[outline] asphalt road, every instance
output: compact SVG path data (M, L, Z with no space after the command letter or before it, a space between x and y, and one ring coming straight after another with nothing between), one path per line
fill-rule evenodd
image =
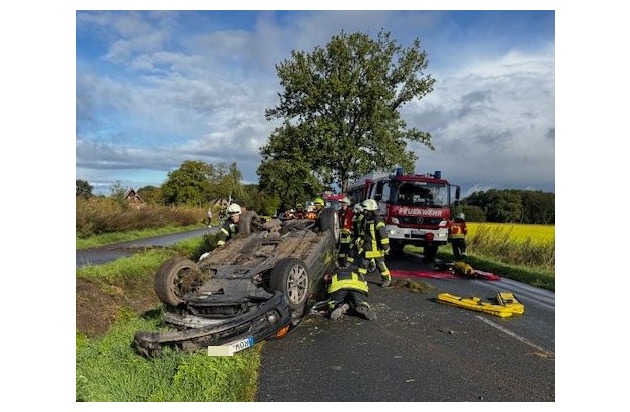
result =
M204 228L186 232L170 234L118 243L111 245L80 250L76 250L76 268L90 264L95 265L109 262L119 258L130 256L137 252L146 248L164 246L168 246L191 237L202 236L210 232L218 230L216 226L212 228Z
M264 341L256 401L267 402L380 402L417 402L421 401L450 402L555 402L555 293L503 278L497 282L471 279L409 279L428 283L433 288L417 294L406 287L380 288L378 275L371 273L369 300L378 318L370 322L350 315L334 322L320 315L309 315L283 339ZM511 291L525 307L525 313L507 319L438 303L435 299L438 293L445 292L464 297L476 296L489 301L500 291ZM77 268L86 264L99 264L132 254L146 247L170 245L186 238L206 234L208 228L195 231L155 237L98 248L77 251ZM390 269L410 270L431 268L421 262L419 256L408 255L387 261Z
M285 338L264 342L256 401L297 402L369 402L417 402L421 401L448 402L551 402L555 401L555 293L505 279L498 281L484 281L472 279L415 279L431 284L435 288L423 293L413 293L407 287L379 288L377 275L369 275L370 291L369 300L377 315L377 320L369 321L350 316L334 322L320 315L310 315ZM465 297L476 296L489 301L499 291L511 291L525 306L525 313L507 319L439 303L435 300L438 293L445 292ZM389 262L390 268L405 269L424 268L419 257L408 255Z

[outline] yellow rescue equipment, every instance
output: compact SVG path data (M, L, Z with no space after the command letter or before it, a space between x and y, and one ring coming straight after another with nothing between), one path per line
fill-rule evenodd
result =
M497 294L497 301L500 304L494 304L487 302L482 302L480 298L476 297L471 297L467 298L454 295L447 293L440 293L437 297L438 302L465 308L490 314L500 317L509 317L516 313L516 314L520 314L524 313L524 306L518 302L512 293L506 292L501 292Z

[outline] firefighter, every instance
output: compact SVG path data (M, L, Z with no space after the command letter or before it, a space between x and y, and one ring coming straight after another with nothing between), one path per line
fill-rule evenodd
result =
M316 218L318 218L322 210L324 209L325 205L324 201L320 196L313 201L314 211Z
M340 229L340 243L338 259L341 267L349 267L354 261L351 248L352 244L352 235L354 211L350 206L351 201L348 197L344 197L341 201L341 207L338 212Z
M387 287L391 286L391 275L389 270L385 264L384 257L388 254L390 249L389 240L385 228L385 224L382 218L377 214L378 206L374 199L367 199L361 204L365 215L362 229L363 251L361 255L361 265L359 269L359 273L364 276L367 274L371 259L373 259L382 279L381 287Z
M352 266L348 268L337 268L336 272L331 278L327 289L328 295L328 303L331 319L336 320L350 311L361 315L368 320L372 320L376 317L367 301L368 291L368 286L363 276Z
M218 233L217 247L223 246L228 240L238 233L238 223L240 219L241 209L240 205L233 203L227 207L226 212L228 216Z
M449 227L449 234L448 239L452 246L452 251L455 259L458 260L466 257L466 243L467 227L464 213L459 213L454 220L450 222Z
M303 219L306 217L306 213L304 209L302 204L298 204L297 203L296 208L294 215L295 219Z

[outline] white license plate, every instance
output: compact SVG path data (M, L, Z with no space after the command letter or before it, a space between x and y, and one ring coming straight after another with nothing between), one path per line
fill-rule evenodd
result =
M233 343L231 345L233 352L237 352L248 348L254 345L254 337L250 336L246 338Z
M427 232L425 230L419 229L412 229L411 233L414 235L423 235Z

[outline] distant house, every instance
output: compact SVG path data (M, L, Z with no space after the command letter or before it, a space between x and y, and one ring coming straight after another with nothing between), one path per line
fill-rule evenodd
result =
M129 205L139 209L146 206L145 202L133 189L129 189L126 194L125 196L125 200Z

